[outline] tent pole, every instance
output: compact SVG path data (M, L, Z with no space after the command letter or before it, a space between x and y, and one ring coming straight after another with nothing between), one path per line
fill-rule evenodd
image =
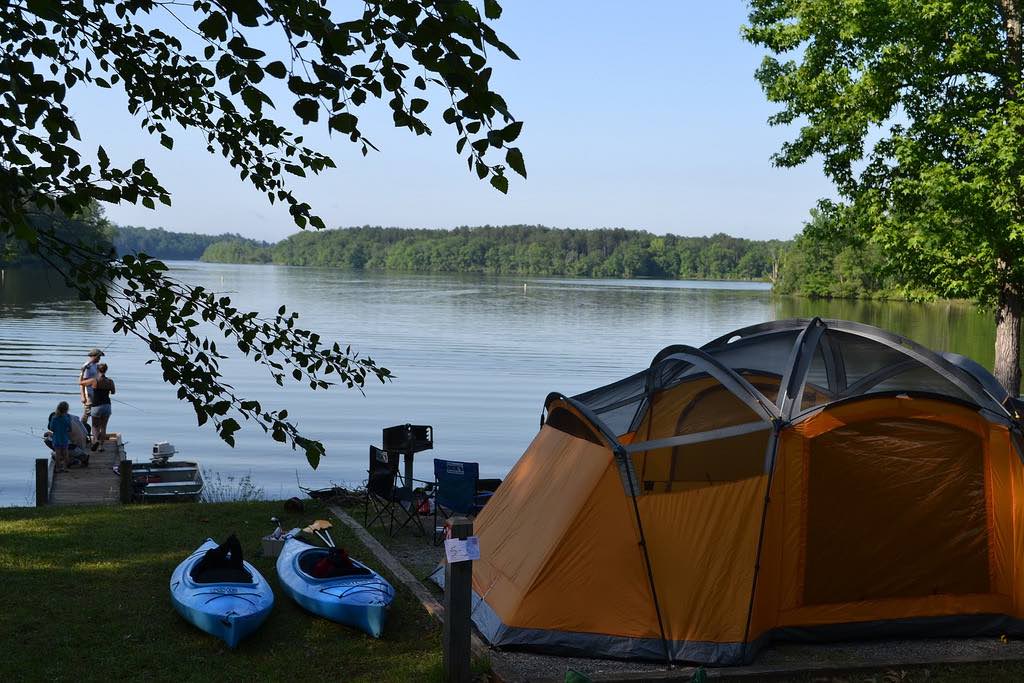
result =
M654 607L656 614L662 646L666 664L671 667L672 663L660 608L657 596L651 561L650 560L638 505L636 501L636 488L632 478L631 469L628 465L623 467L626 473L630 491L630 495L640 538L639 543L643 554ZM615 447L615 456L622 458L630 457L620 445Z
M769 441L767 457L768 463L768 476L760 526L748 609L742 645L743 649L743 662L746 664L748 643L756 592L757 583L764 540L767 516L776 464L777 447L780 436L782 424L781 419L774 419L772 433Z

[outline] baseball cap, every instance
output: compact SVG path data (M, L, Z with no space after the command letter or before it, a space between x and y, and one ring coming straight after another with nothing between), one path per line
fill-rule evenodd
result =
M105 353L103 351L97 348L94 348L89 351L87 355L90 357L102 357Z

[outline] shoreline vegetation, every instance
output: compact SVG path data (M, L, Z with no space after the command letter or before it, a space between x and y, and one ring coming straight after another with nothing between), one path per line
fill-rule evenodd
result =
M105 241L119 254L145 253L156 258L236 264L269 264L324 267L355 271L433 274L476 274L522 276L770 282L773 293L815 299L921 301L935 300L927 292L910 288L890 272L879 248L837 228L834 212L813 210L802 232L791 240L754 240L718 233L708 236L689 237L625 229L566 229L527 225L462 227L450 230L393 228L368 226L296 233L273 244L231 233L215 235L173 232L164 229L114 225L104 220L77 223L78 236L91 241ZM30 253L0 249L0 266L38 265Z
M556 229L543 226L501 226L462 227L451 230L362 227L298 233L272 245L258 245L246 240L229 239L211 244L202 255L202 261L225 263L272 263L281 265L329 267L386 272L442 273L613 278L646 278L772 281L788 243L780 240L758 241L718 234L706 237L682 237L622 229Z

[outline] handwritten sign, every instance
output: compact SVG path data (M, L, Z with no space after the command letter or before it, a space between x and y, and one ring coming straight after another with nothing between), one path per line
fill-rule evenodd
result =
M480 551L478 537L474 536L470 536L465 539L445 539L445 549L447 561L450 563L462 562L480 559Z

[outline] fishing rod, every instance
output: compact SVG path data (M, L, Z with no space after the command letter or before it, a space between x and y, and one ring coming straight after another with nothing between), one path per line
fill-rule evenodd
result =
M148 414L148 412L141 408L135 405L112 396L111 395L110 400L127 406L139 411L145 414Z

